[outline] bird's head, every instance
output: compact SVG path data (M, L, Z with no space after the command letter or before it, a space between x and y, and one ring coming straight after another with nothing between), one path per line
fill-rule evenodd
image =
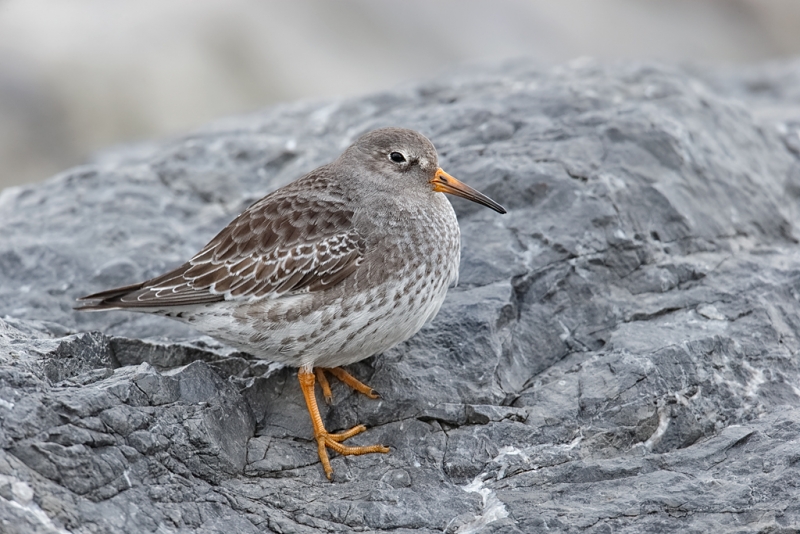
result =
M500 213L507 213L503 207L483 194L451 176L438 166L438 156L432 143L423 135L413 130L397 128L384 128L369 132L361 137L343 154L342 159L350 161L359 166L363 173L375 182L370 185L385 190L396 190L400 194L413 190L453 194L488 207Z

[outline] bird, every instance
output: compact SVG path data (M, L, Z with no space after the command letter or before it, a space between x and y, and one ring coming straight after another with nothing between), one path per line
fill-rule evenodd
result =
M460 230L455 212L445 193L470 200L503 214L507 211L497 202L446 173L439 165L436 149L428 138L408 128L381 128L362 135L337 158L256 201L230 223L190 260L166 273L146 281L81 297L77 311L125 310L159 315L184 322L219 341L259 358L298 368L297 376L311 420L320 462L329 481L333 474L328 449L345 456L390 452L384 445L348 446L342 442L367 430L363 424L338 433L325 430L316 397L315 385L317 381L328 404L332 397L326 372L371 399L380 395L341 367L383 352L411 337L437 314L451 285L457 284L461 249Z

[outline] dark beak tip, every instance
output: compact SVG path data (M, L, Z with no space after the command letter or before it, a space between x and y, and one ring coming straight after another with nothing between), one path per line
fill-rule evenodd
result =
M486 206L500 214L507 214L507 211L505 207L494 201L491 201L491 204L487 203Z

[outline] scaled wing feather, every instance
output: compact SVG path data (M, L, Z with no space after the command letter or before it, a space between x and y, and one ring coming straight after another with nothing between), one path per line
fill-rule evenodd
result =
M268 297L277 298L283 295L324 290L340 282L355 272L365 252L364 238L352 228L353 212L348 209L341 196L329 195L327 199L310 202L302 198L302 188L289 186L264 198L250 207L215 237L193 259L176 269L144 283L125 294L117 294L101 303L110 307L166 307L191 305L228 300L248 300Z

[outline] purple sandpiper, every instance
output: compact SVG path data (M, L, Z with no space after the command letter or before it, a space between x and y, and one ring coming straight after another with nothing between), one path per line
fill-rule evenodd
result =
M258 358L300 368L297 374L311 418L320 458L327 478L333 477L327 448L346 456L389 451L385 446L345 446L341 442L366 430L362 424L340 433L329 433L323 425L313 388L317 379L328 402L331 396L325 370L368 397L377 398L377 393L340 367L368 358L410 338L438 313L449 287L457 281L460 255L460 232L455 212L443 193L455 194L505 214L504 208L486 196L450 176L439 167L436 149L426 137L410 129L384 128L363 135L336 160L265 196L245 210L189 261L167 273L147 281L82 297L80 310L122 309L166 316L184 322L209 335Z

